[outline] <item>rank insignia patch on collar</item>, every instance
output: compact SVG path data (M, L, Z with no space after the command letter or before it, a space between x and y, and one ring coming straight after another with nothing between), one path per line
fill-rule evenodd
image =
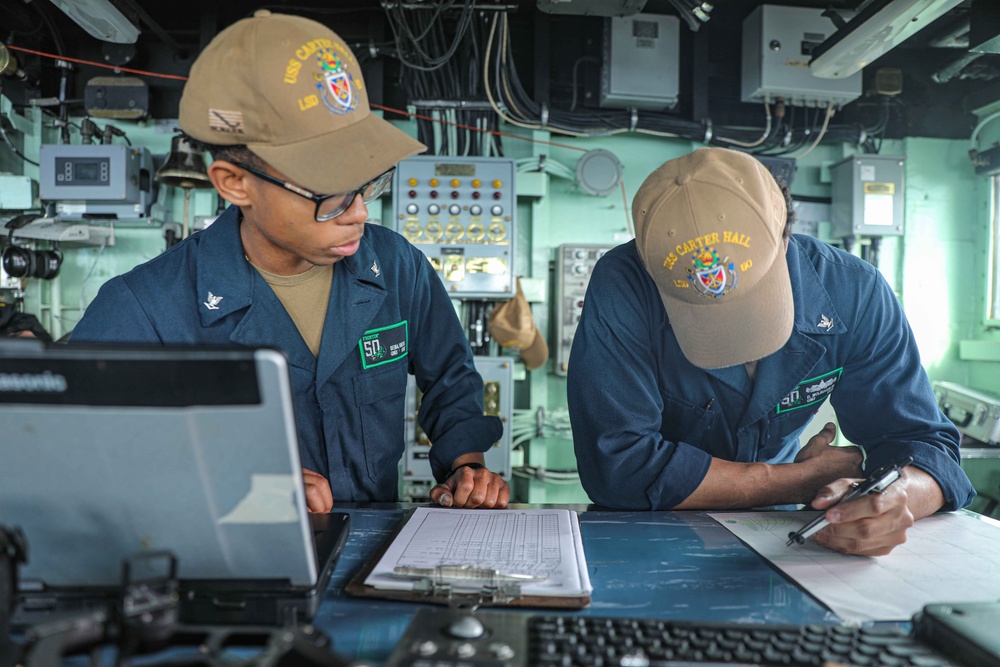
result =
M204 304L208 310L215 310L219 309L219 304L224 297L215 295L211 292L208 292L207 300Z
M373 263L370 268L370 269L373 273L375 277L379 277L381 272L380 268L377 263L378 262L373 261Z
M829 332L833 328L835 324L833 320L822 313L820 322L816 326L820 328L824 329Z

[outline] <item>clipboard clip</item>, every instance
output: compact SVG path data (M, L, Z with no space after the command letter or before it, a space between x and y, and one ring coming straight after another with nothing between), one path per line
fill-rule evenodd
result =
M431 568L425 568L409 566L396 566L393 571L394 576L413 580L414 591L437 598L443 598L450 604L457 601L467 601L469 596L479 596L475 606L486 604L502 605L522 596L521 585L543 581L548 577L530 574L504 572L497 569L476 567L469 565L438 565ZM462 598L456 598L459 594Z

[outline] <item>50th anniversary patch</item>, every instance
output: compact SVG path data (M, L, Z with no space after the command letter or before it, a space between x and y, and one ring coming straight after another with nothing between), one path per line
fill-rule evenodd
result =
M366 331L359 341L359 348L362 366L366 369L399 360L406 356L408 344L408 322L404 320L399 323Z
M832 393L843 372L842 367L819 376L801 382L777 405L776 410L778 414L807 407L820 402Z

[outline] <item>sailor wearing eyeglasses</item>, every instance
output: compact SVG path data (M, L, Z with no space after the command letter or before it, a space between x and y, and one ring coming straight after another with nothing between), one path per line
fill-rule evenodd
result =
M438 484L431 492L432 501L451 507L505 507L509 499L509 484L483 466L483 453L502 436L501 420L483 414L483 383L474 366L470 346L442 283L423 254L394 231L367 222L367 205L387 188L397 161L425 150L425 146L370 112L360 68L348 46L326 26L307 19L261 10L220 32L194 63L180 103L179 124L186 135L213 154L208 174L219 195L231 205L216 221L159 256L104 284L71 335L72 342L128 342L162 344L276 346L288 355L308 507L313 511L329 511L334 501L394 501L397 496L397 464L404 451L404 405L408 371L423 394L418 420L433 444L429 458Z

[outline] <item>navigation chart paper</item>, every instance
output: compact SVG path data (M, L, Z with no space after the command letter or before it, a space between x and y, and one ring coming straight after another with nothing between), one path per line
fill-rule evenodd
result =
M563 597L588 595L592 592L577 517L568 509L539 510L462 510L421 507L415 510L364 583L385 590L411 590L414 582L394 576L392 572L398 566L433 568L439 565L465 565L545 578L522 585L521 592L527 596L552 596Z
M764 512L710 513L713 518L826 605L845 621L907 621L925 605L934 603L996 601L1000 596L1000 522L966 512L940 513L919 520L907 533L907 541L885 556L873 557L846 555L823 547L811 540L802 545L786 546L789 532L799 529L815 516L816 512Z

